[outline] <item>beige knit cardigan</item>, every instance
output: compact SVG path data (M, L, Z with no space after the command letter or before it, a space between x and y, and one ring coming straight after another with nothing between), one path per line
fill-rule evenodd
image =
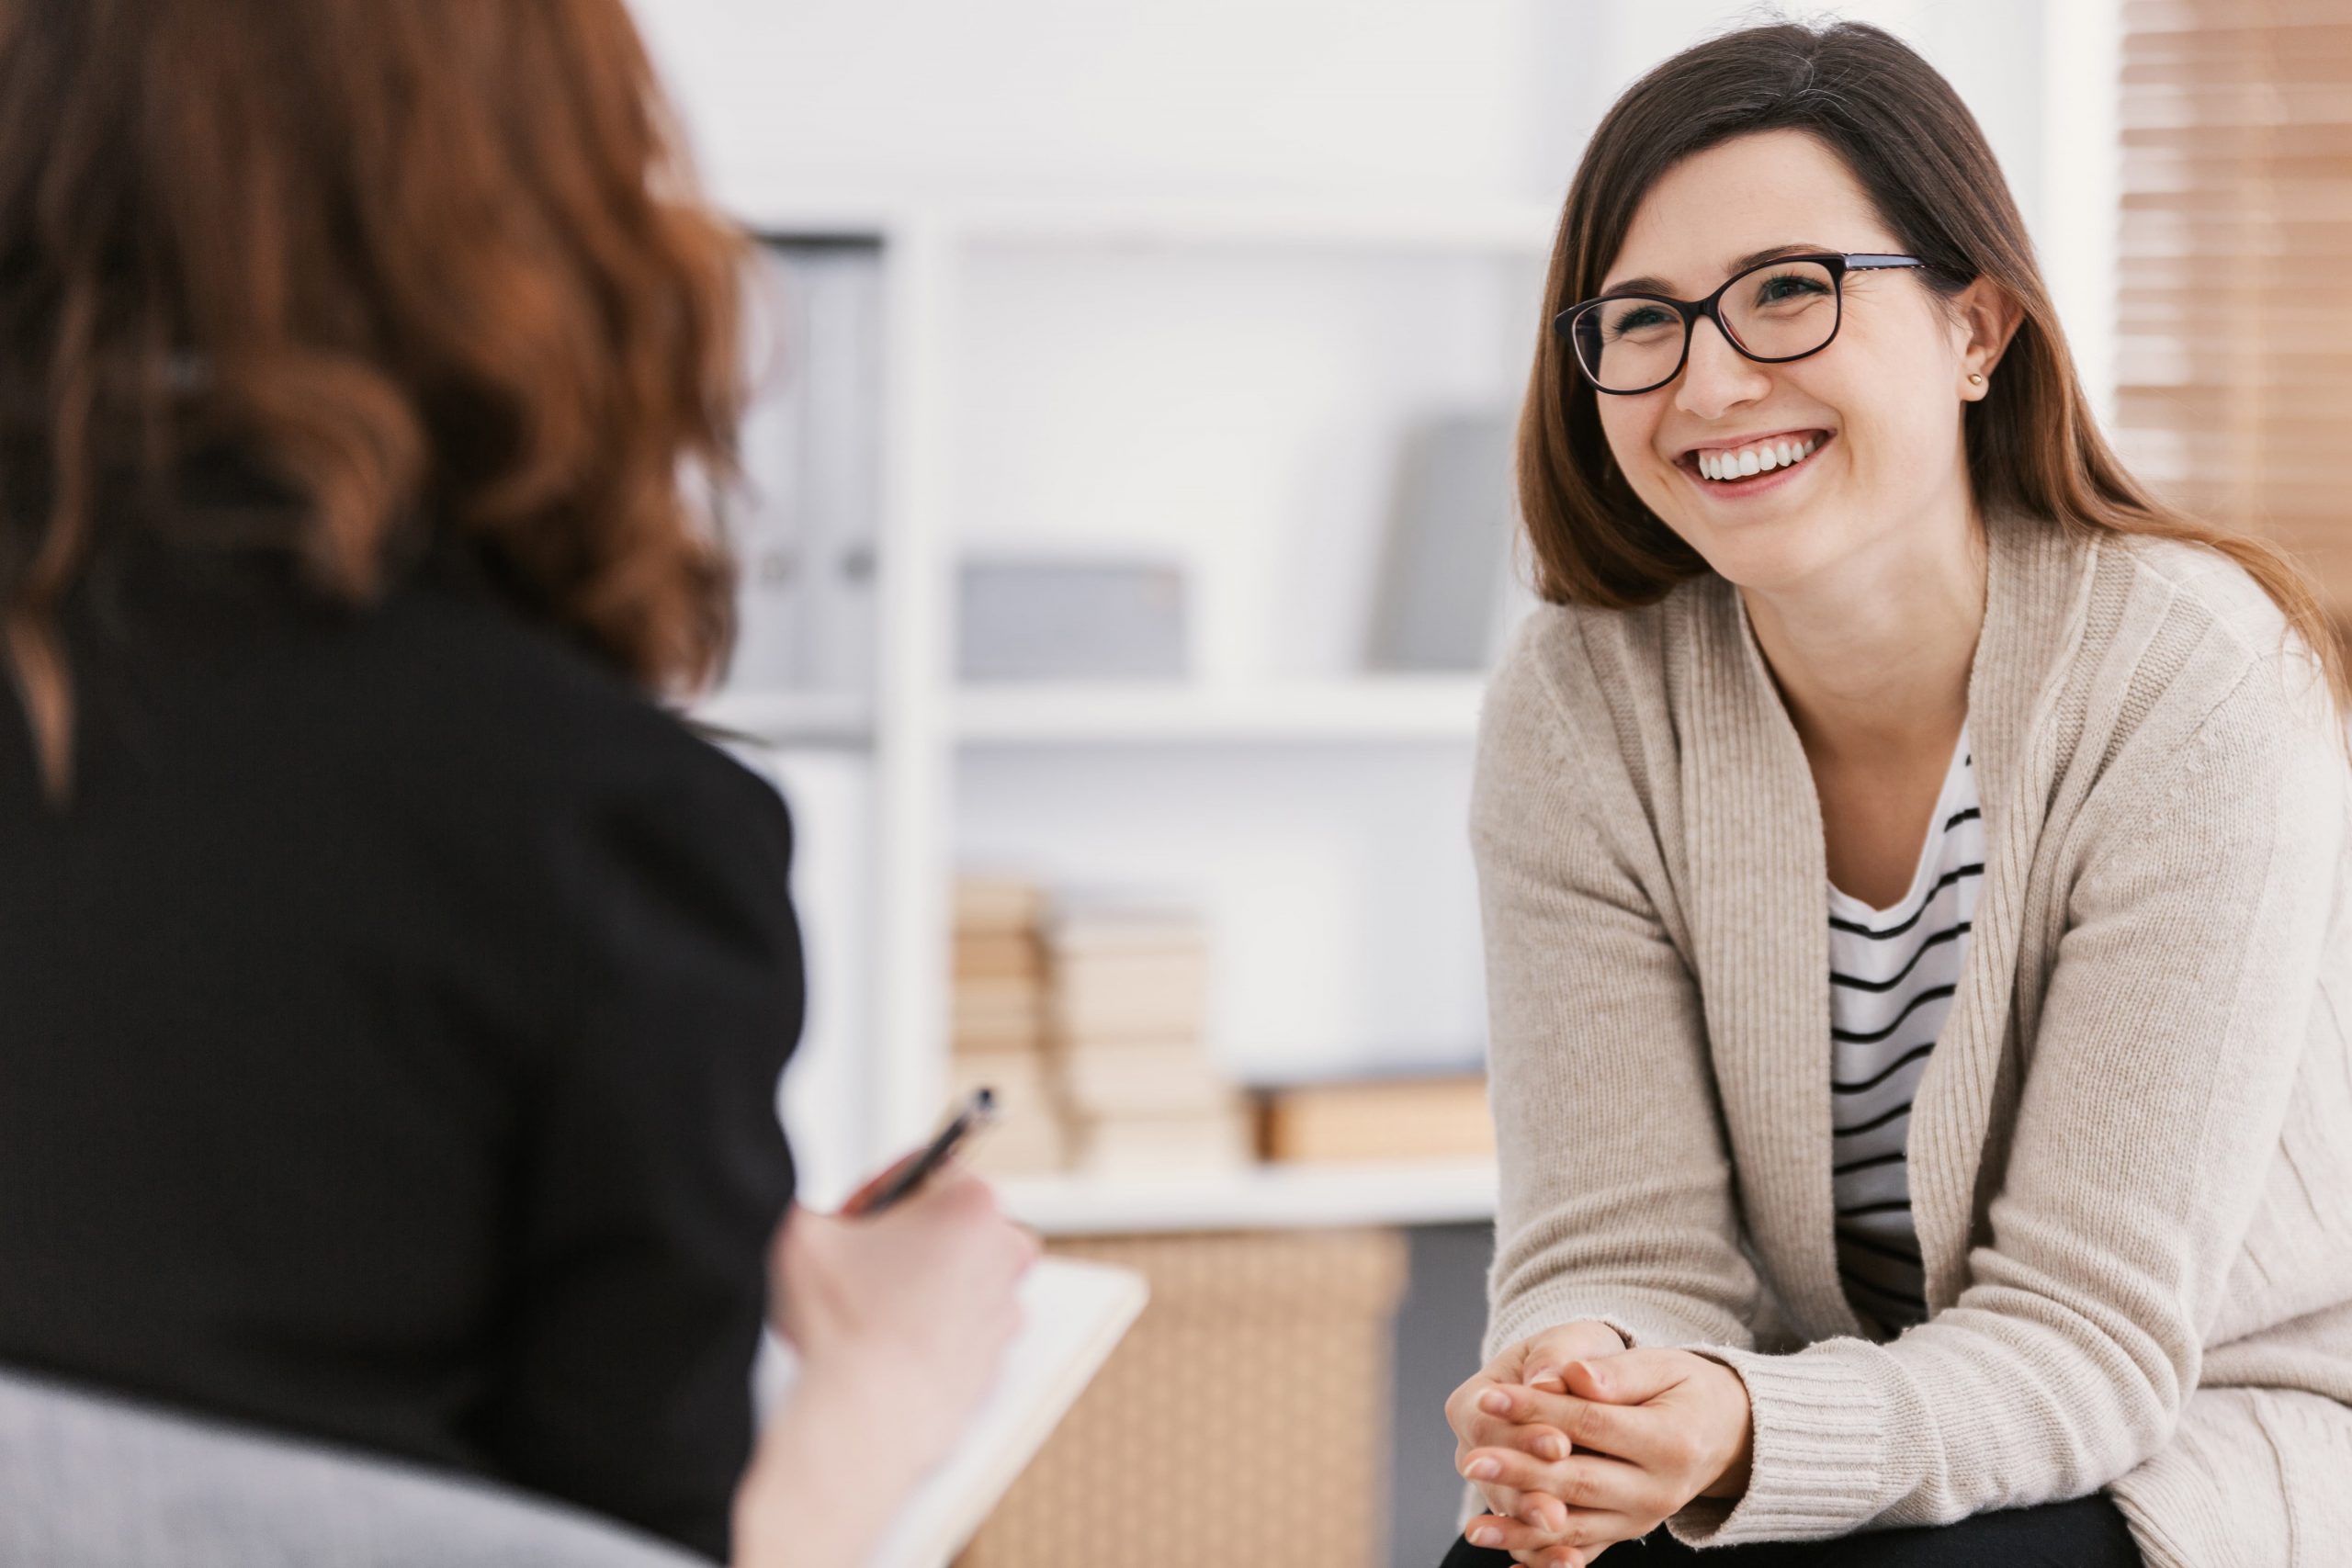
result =
M2109 1491L2153 1568L2352 1563L2352 771L2312 659L2252 578L2217 552L2180 543L2071 536L2042 518L1988 517L1987 604L1967 692L1988 860L1959 991L1915 1100L1907 1157L1931 1319L1884 1344L1869 1340L1840 1290L1833 1234L1829 977L1823 828L1809 766L1734 587L1709 573L1633 612L1546 607L1524 628L1488 689L1471 813L1488 962L1492 1103L1502 1162L1487 1354L1554 1324L1599 1317L1639 1345L1702 1348L1744 1378L1754 1413L1753 1478L1737 1504L1693 1504L1670 1523L1690 1543L1822 1537Z

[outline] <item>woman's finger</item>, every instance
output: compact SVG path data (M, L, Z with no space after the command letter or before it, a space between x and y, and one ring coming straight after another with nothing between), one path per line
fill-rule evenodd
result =
M1514 1560L1525 1568L1586 1568L1587 1559L1576 1550L1564 1545L1557 1545L1536 1551L1514 1554Z
M1490 1514L1473 1518L1465 1528L1465 1536L1473 1546L1482 1546L1516 1553L1540 1554L1551 1549L1589 1560L1611 1544L1641 1537L1646 1529L1641 1517L1616 1512L1569 1510L1563 1523L1556 1528L1532 1526L1520 1519Z
M1555 1446L1564 1454L1575 1450L1577 1445L1562 1431L1557 1416L1567 1408L1568 1396L1559 1393L1541 1393L1512 1385L1503 1385L1488 1390L1454 1427L1463 1447L1511 1447L1549 1458Z
M1533 1551L1559 1543L1560 1537L1551 1530L1529 1525L1519 1519L1495 1515L1483 1515L1473 1518L1465 1528L1465 1536L1471 1545L1512 1552Z
M1528 1560L1533 1568L1588 1568L1591 1559L1589 1552L1562 1544L1533 1553Z
M1474 1481L1474 1484L1489 1512L1500 1515L1518 1515L1521 1504L1518 1493L1513 1489L1496 1483ZM1472 1450L1470 1445L1458 1441L1455 1458L1457 1473L1464 1474Z
M1600 1511L1569 1510L1558 1526L1532 1526L1506 1516L1482 1516L1464 1529L1476 1529L1482 1520L1493 1519L1519 1527L1520 1534L1507 1537L1529 1542L1524 1545L1500 1548L1525 1558L1538 1556L1548 1550L1572 1551L1588 1563L1616 1544L1643 1540L1658 1522L1645 1516Z
M1541 1461L1551 1461L1565 1459L1577 1450L1574 1444L1555 1427L1541 1425L1518 1427L1498 1421L1482 1426L1479 1440L1457 1443L1457 1466L1467 1459L1470 1450L1487 1448L1513 1450Z
M1636 1517L1647 1512L1665 1513L1655 1506L1661 1501L1658 1480L1638 1466L1599 1455L1580 1454L1547 1467L1541 1490L1576 1514L1620 1514Z
M1543 1419L1543 1412L1546 1406L1555 1404L1563 1396L1556 1393L1544 1393L1519 1384L1498 1383L1479 1392L1471 1411L1464 1413L1473 1423L1480 1416L1515 1426L1533 1424Z
M1591 1451L1637 1462L1647 1456L1653 1445L1647 1427L1650 1412L1570 1396L1564 1399L1555 1414L1555 1423L1567 1437L1576 1451Z
M1519 1506L1510 1510L1492 1510L1519 1519L1540 1530L1557 1533L1566 1529L1570 1515L1566 1506L1550 1494L1540 1490L1532 1490L1519 1495Z
M1612 1356L1572 1362L1563 1371L1567 1392L1585 1399L1621 1404L1636 1404L1659 1397L1686 1380L1690 1372L1690 1358L1684 1352L1658 1350L1630 1350Z
M1478 1414L1455 1431L1460 1450L1481 1447L1510 1447L1544 1458L1562 1457L1577 1449L1557 1426L1543 1424L1520 1425L1500 1417ZM1548 1450L1555 1444L1560 1451L1556 1456Z
M1554 1479L1559 1474L1559 1459L1566 1459L1565 1451L1556 1459L1537 1457L1514 1447L1495 1446L1472 1449L1460 1464L1460 1474L1476 1483L1496 1483L1519 1492L1549 1491Z
M1643 1405L1611 1403L1575 1393L1546 1393L1514 1385L1498 1385L1484 1391L1456 1432L1465 1447L1519 1447L1542 1455L1539 1444L1546 1428L1563 1434L1570 1452L1594 1451L1634 1461L1665 1463L1674 1456L1677 1423ZM1568 1375L1573 1380L1589 1378L1591 1363L1575 1363ZM1640 1386L1628 1379L1610 1386L1627 1388ZM1628 1352L1607 1361L1623 1360L1645 1353Z

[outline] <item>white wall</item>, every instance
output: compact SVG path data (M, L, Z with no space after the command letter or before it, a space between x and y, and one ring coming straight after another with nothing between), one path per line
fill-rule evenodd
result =
M1576 136L1587 134L1612 96L1653 65L1680 49L1728 28L1784 15L1799 18L1832 15L1883 27L1911 44L1947 77L1975 113L2031 225L2039 216L2043 181L2041 129L2044 14L2052 0L1846 0L1837 5L1773 6L1713 0L1620 0L1551 7L1544 15L1554 31L1589 31L1598 44L1598 94L1577 118Z
M1915 45L1952 81L1978 115L2030 220L2041 212L2046 18L2077 0L1848 0L1831 6L1777 6L1714 0L635 0L641 25L684 113L715 188L845 191L870 197L1075 190L1170 195L1447 193L1557 198L1584 138L1618 90L1675 50L1748 20L1834 14L1883 25ZM2053 74L2103 64L2077 40Z
M1521 190L1527 178L1523 39L1537 0L638 0L644 28L686 107L707 164L719 188L846 188L866 197L1076 189L1228 196L1243 191Z
M885 198L1050 190L1155 195L1488 195L1557 201L1589 129L1620 89L1673 51L1724 28L1780 15L1841 15L1889 27L1945 72L1977 114L2023 208L2095 399L2106 407L2111 380L2118 0L1850 0L1826 6L1701 0L634 0L641 24L684 110L715 190L748 202L775 192Z
M980 256L964 276L954 484L963 502L957 534L967 546L1015 554L1084 554L1112 545L1182 562L1191 581L1194 672L1210 682L1341 676L1361 669L1372 611L1378 543L1397 478L1400 444L1413 421L1453 412L1508 419L1521 392L1535 333L1540 269L1486 258L1215 250L1204 254L1089 250L1059 254L1027 250Z

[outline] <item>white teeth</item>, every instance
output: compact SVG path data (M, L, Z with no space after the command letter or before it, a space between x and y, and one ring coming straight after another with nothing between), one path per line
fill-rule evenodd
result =
M1733 451L1720 449L1698 453L1694 465L1702 477L1716 481L1736 479L1789 466L1804 459L1820 445L1820 438L1815 437L1797 442L1783 440Z

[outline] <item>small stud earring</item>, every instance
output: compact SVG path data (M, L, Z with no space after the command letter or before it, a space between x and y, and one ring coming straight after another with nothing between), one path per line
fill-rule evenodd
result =
M1970 373L1968 379L1972 385L1984 385L1985 378L1980 373Z

